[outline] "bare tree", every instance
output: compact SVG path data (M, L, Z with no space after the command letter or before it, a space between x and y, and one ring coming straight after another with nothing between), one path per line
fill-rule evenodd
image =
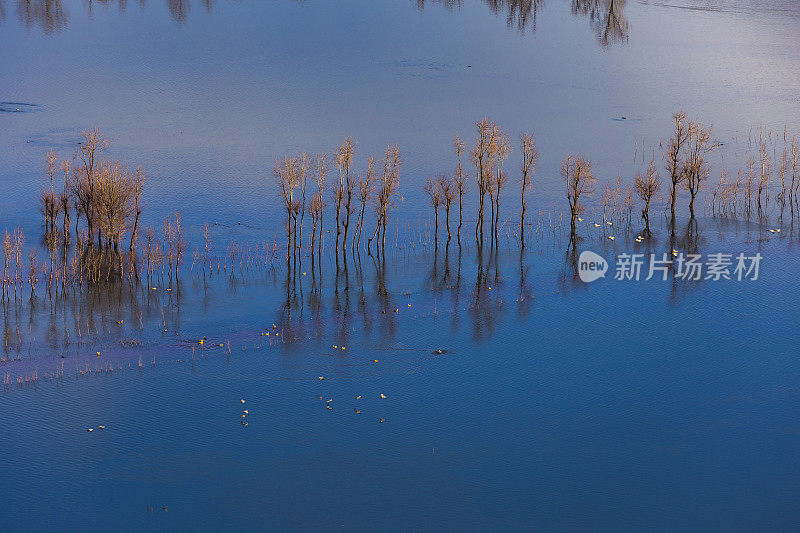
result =
M47 177L49 184L43 191L41 195L42 211L45 220L46 232L49 235L55 234L55 230L57 214L60 204L57 200L54 185L54 180L60 169L58 157L52 149L47 152L45 160L45 166Z
M428 196L430 205L433 206L435 218L435 240L436 246L438 249L438 215L442 197L442 192L439 177L430 177L427 181L424 187L424 190Z
M336 252L338 255L340 234L344 233L344 246L346 249L348 227L351 211L351 205L352 195L355 183L351 175L351 170L355 148L355 144L349 136L337 150L335 156L337 168L339 172L339 179L334 191L334 195L336 202L337 234L336 239ZM340 220L342 204L343 200L346 213L345 219Z
M301 252L302 248L303 223L306 210L306 185L311 165L311 161L306 152L302 152L298 157L298 182L300 190L300 199L294 204L295 236L295 248L298 254ZM298 226L298 215L299 217L299 229Z
M522 146L521 181L521 204L520 227L520 236L522 245L524 246L525 217L527 204L526 192L532 187L532 179L538 160L539 155L533 135L523 132L520 138Z
M457 189L459 204L459 222L457 230L457 236L460 243L460 234L463 223L463 200L466 190L466 176L462 166L462 158L465 148L465 144L460 138L458 134L456 134L454 145L457 157L457 165L454 177L455 183Z
M88 241L91 246L95 228L94 211L97 165L102 152L108 145L108 141L96 127L91 131L84 131L75 158L78 164L73 166L77 175L76 183L81 190L79 195L83 197L80 202L87 222Z
M760 167L757 194L758 209L761 213L762 205L762 194L766 193L766 199L768 203L768 188L770 179L771 163L767 138L767 134L762 126L759 131L758 146Z
M381 252L385 250L386 229L389 209L393 204L393 199L397 192L399 184L399 170L401 163L399 148L395 145L387 145L385 153L383 170L380 179L380 185L377 196L376 207L376 228L374 233L368 240L368 245L367 249L371 254L371 242L377 237L379 237L380 247Z
M800 171L800 146L798 145L797 138L793 136L789 149L792 172L791 184L790 191L791 189L790 197L797 201L797 189L800 185L800 179L798 179L798 171Z
M485 204L485 197L491 185L493 175L490 154L495 146L497 132L498 130L494 122L487 118L482 118L476 125L478 135L476 144L470 152L470 160L476 168L476 180L478 185L479 201L478 219L476 225L476 242L482 241L483 235L484 212Z
M454 199L457 192L457 185L454 179L450 176L446 174L440 174L438 177L439 187L441 191L442 201L444 205L446 216L446 226L448 238L448 244L451 238L450 219L450 211L452 202Z
M275 160L273 173L278 182L279 190L286 214L287 250L287 259L289 258L292 250L292 230L295 201L294 197L295 191L299 184L299 166L297 157L293 156L286 156L281 160Z
M317 186L317 190L311 200L309 209L312 215L313 230L312 231L312 248L315 244L315 233L318 224L319 226L319 246L318 250L321 254L323 226L323 219L324 209L327 204L325 200L325 189L327 182L327 174L328 172L325 154L319 154L313 159L312 170L313 178Z
M582 198L590 195L594 193L596 185L596 179L592 174L591 167L593 165L582 156L578 155L576 156L568 156L562 161L561 168L561 175L565 182L567 199L569 204L571 216L570 229L571 227L571 242L575 242L576 234L575 222L577 218L585 209L581 202Z
M490 153L492 160L492 166L494 170L494 180L490 189L494 192L493 211L494 218L492 223L493 234L496 241L498 237L499 221L501 190L507 180L507 176L504 171L503 164L510 154L511 148L511 142L507 135L498 129L494 146Z
M716 143L711 143L711 127L704 129L701 123L690 123L688 130L687 152L683 165L685 172L684 188L690 193L690 202L689 207L690 213L690 217L694 219L694 203L698 193L709 176L710 171L706 158L716 147Z
M134 216L133 228L131 233L130 246L129 250L133 250L138 237L138 229L142 208L142 195L144 184L146 180L146 175L144 169L141 167L137 167L131 183L132 191L133 212Z
M673 134L669 141L665 156L666 160L666 169L669 174L671 182L670 207L671 218L674 220L677 194L679 187L686 177L683 165L682 152L684 146L688 139L689 129L687 126L686 115L683 111L679 111L673 115L674 129Z
M365 176L359 179L359 196L360 206L357 223L356 234L353 239L353 250L360 248L360 244L363 231L364 214L366 206L371 200L375 193L375 186L376 176L374 168L374 157L370 156L368 160L367 171Z
M178 269L183 260L185 254L186 244L180 213L176 211L174 215L174 219L166 218L164 222L164 239L167 251L167 258L169 262L169 275L171 280L173 271L177 280Z
M69 193L69 187L70 177L72 173L72 167L70 161L66 160L62 160L60 171L63 173L64 181L63 192L59 194L58 199L61 206L61 212L63 213L62 226L63 237L65 243L68 243L70 239L70 216L72 205L72 199Z
M642 217L645 221L645 235L650 236L651 234L649 222L649 211L651 200L658 195L660 188L660 181L657 172L654 159L651 159L648 169L643 175L637 172L634 187L636 193L644 203L644 207L642 211Z

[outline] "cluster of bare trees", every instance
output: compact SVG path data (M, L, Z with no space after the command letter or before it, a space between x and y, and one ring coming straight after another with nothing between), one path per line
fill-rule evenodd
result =
M3 263L2 294L3 298L6 297L11 286L14 286L15 295L20 280L24 279L24 258L23 254L24 236L21 230L18 228L11 233L4 231L3 240L2 244L4 257ZM30 257L35 260L35 254Z
M719 146L717 142L711 140L711 127L704 127L700 121L690 122L683 111L679 111L673 115L674 131L667 144L665 155L666 169L670 177L671 186L670 197L670 216L674 222L677 196L680 189L685 189L690 195L689 209L691 218L695 217L694 204L697 196L710 174L710 168L708 162L708 156Z
M671 218L674 226L677 198L681 188L690 194L689 206L690 218L695 218L695 201L710 175L709 155L719 146L711 137L711 127L705 127L698 121L688 121L684 112L680 111L673 115L674 131L666 146L664 154L665 166L671 185L669 202ZM647 237L651 235L650 222L650 208L653 200L660 195L661 184L653 155L645 172L636 174L633 186L625 186L620 176L613 185L604 186L601 200L603 222L620 221L630 223L634 204L634 194L642 201L641 217L646 225L640 235ZM562 164L562 176L565 180L571 215L571 234L575 232L575 221L584 210L580 200L594 192L596 180L591 171L591 164L580 156L568 156Z
M726 170L722 170L719 181L712 191L711 204L712 213L724 216L736 216L740 212L749 217L754 209L761 216L771 200L770 191L773 175L777 173L779 191L774 197L782 211L788 204L793 218L798 206L800 183L800 144L795 136L789 138L786 131L779 137L761 127L756 136L751 132L748 138L746 167L744 171L738 171L735 178L731 178ZM777 172L772 171L777 164Z
M398 146L388 145L385 150L382 170L378 173L375 156L368 157L366 172L360 173L354 169L355 141L349 137L334 151L333 158L338 175L330 191L335 213L336 228L335 239L335 251L338 259L340 253L346 257L348 246L353 252L360 250L367 208L373 206L375 213L376 224L373 234L367 239L367 251L371 253L373 240L377 240L376 250L381 251L385 250L386 232L389 213L398 195L401 159ZM311 247L321 253L323 234L323 216L327 201L328 176L329 172L328 160L325 154L319 154L312 159L305 152L276 161L273 173L278 185L286 214L287 248L287 258L299 254L302 247L303 222L306 211L310 214L312 221ZM306 188L309 178L314 182L310 186L315 189L308 202L306 199ZM355 227L351 235L351 223L355 215Z
M59 161L58 156L51 149L46 156L45 166L47 177L47 185L41 196L41 200L47 237L53 242L59 237L67 244L70 240L70 216L75 215L75 235L80 238L79 228L81 217L84 221L86 241L91 246L96 234L98 246L118 251L121 241L129 235L129 249L133 250L137 238L142 206L142 194L146 176L141 166L131 170L117 162L108 161L103 155L109 141L97 130L83 132L79 146L72 158ZM63 187L56 193L55 180L59 174L63 174ZM59 236L58 231L59 216L62 222Z
M305 191L311 165L309 156L304 152L298 155L286 156L282 159L275 162L273 171L278 183L281 197L286 214L285 228L287 235L287 256L295 250L299 250L302 244L302 222L306 209ZM300 226L298 234L298 221Z
M429 201L434 210L435 231L434 238L438 247L439 219L439 207L444 207L445 211L445 223L449 242L452 236L450 221L450 212L453 201L457 192L457 185L455 180L450 176L446 174L440 174L428 179L424 189L429 198Z
M485 236L486 198L489 198L489 233L493 242L497 241L500 224L500 211L502 196L502 189L509 179L503 165L511 152L512 144L508 136L490 118L484 118L476 122L476 140L469 152L470 161L475 169L475 178L478 194L478 208L475 232L476 243L482 244ZM444 207L448 242L453 237L450 222L450 213L454 200L458 198L458 217L457 238L460 243L464 214L464 197L466 193L466 182L469 176L463 165L462 160L466 150L466 146L457 133L454 143L456 166L452 174L441 173L428 179L424 188L434 212L434 241L438 246L439 220L439 208ZM520 137L522 153L522 161L520 170L521 198L521 213L520 217L521 237L524 243L525 214L527 206L527 191L531 189L533 177L539 156L534 138L531 134L523 132Z
M488 193L491 204L490 221L490 234L496 239L498 231L501 191L507 179L503 164L510 154L511 150L511 143L507 135L491 120L487 118L483 118L476 123L477 133L476 143L470 151L470 160L475 167L479 203L478 218L476 225L476 241L482 243L484 238L485 200Z
M131 170L104 157L109 141L97 129L84 133L73 158L62 160L51 150L45 158L46 185L40 198L47 242L51 248L51 264L56 242L70 243L74 224L75 256L92 265L50 266L50 274L66 282L68 270L74 278L107 279L112 271L136 271L135 258L140 250L148 276L158 271L175 274L185 255L186 241L179 213L165 221L162 236L151 228L145 230L146 244L137 249L145 173L141 168ZM399 147L388 144L381 159L368 157L365 170L359 171L355 162L356 142L348 137L329 157L322 153L312 157L304 152L277 160L273 170L286 215L287 258L301 256L307 212L311 218L310 249L321 253L324 233L324 213L332 201L335 218L335 250L337 258L362 249L367 213L374 212L374 229L366 234L366 251L371 254L374 240L377 254L384 253L389 215L398 197L401 161ZM458 199L457 237L460 242L468 180L475 179L477 207L475 230L475 242L482 246L487 226L493 243L497 243L504 186L509 182L505 163L511 154L512 142L495 122L486 117L477 121L474 144L469 149L457 133L454 141L455 167L451 173L439 173L428 179L423 188L434 211L435 242L438 247L440 209L444 209L448 245L452 237L451 210ZM760 212L770 200L772 176L777 176L780 186L777 201L794 209L800 198L800 143L784 133L782 150L779 155L780 139L762 128L756 136L751 135L746 172L739 172L733 181L723 169L719 184L710 191L712 213L733 214L738 207L749 211L754 203ZM689 219L694 220L696 201L711 176L710 157L720 144L712 139L712 129L678 111L672 116L674 128L663 154L669 183L669 212L674 226L677 198L681 190L688 192ZM610 225L619 222L630 224L638 196L644 228L639 237L651 236L650 209L662 190L654 153L645 170L637 172L631 186L620 177L602 188L602 221ZM567 155L559 167L570 212L570 242L575 244L577 224L598 184L590 161L581 155ZM525 246L526 213L539 155L533 135L524 131L520 136L521 164L515 174L521 197L519 219L521 244ZM17 232L4 238L4 285L22 277L22 234ZM211 249L208 225L202 230L205 242L201 260L205 266ZM124 268L118 248L123 241L128 244L130 263ZM34 280L38 271L36 257L31 255L29 279ZM464 156L468 154L474 176L464 167ZM336 177L329 187L330 165L335 166Z

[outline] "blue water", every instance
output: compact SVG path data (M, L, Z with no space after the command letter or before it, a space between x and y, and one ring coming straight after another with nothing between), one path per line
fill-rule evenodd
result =
M226 289L230 278L210 279L205 292L196 275L183 293L182 315L162 337L160 322L100 336L107 342L66 349L64 360L37 350L12 364L42 371L64 362L63 378L10 388L0 400L5 429L0 435L4 523L10 530L99 528L120 529L485 529L608 530L631 529L795 529L799 518L795 505L800 469L796 453L800 369L795 357L797 319L791 287L799 273L790 239L757 240L745 230L706 221L703 250L764 255L758 281L617 281L610 275L591 284L573 281L562 250L523 253L502 246L498 260L484 253L481 271L475 249L464 248L458 287L457 247L447 253L453 282L440 284L446 265L443 249L434 268L432 251L394 257L386 271L386 297L381 299L375 266L369 258L361 263L363 278L354 275L355 260L337 286L328 277L315 307L307 274L296 303L286 307L281 274L241 276L238 290ZM609 246L594 238L583 244L613 262L616 254L635 249L628 239ZM151 340L140 347L113 350L114 340L133 336ZM111 330L119 314L111 313L102 322ZM86 366L100 371L79 375Z
M521 29L511 2L244 1L240 2L0 2L0 228L23 227L30 249L39 246L42 161L49 148L69 158L82 129L97 125L113 140L109 154L148 169L143 223L156 226L178 207L186 220L191 244L178 282L161 279L78 288L50 298L43 281L3 301L0 378L10 377L0 396L0 531L83 530L424 530L445 531L798 530L800 485L800 368L797 355L798 224L772 200L766 221L735 222L700 214L697 237L686 237L686 198L681 196L676 240L670 240L661 198L650 213L656 236L646 245L633 241L639 226L593 229L598 211L589 212L577 251L594 250L612 264L607 278L584 284L574 274L563 224L553 224L565 207L558 166L566 153L584 152L603 185L621 173L628 181L670 131L670 114L680 107L708 122L724 145L713 157L713 170L741 168L750 127L798 132L798 11L793 2L731 1L617 2L625 34L605 41L598 32L608 7L547 1ZM303 254L294 278L282 261L224 263L232 240L245 247L282 238L271 162L288 150L331 151L348 134L357 138L357 167L391 141L403 150L402 200L391 216L386 262L361 253L335 264L327 236L321 265ZM463 245L440 238L435 251L421 185L429 175L454 167L451 145L456 130L470 143L474 121L489 114L514 138L521 129L534 130L541 153L530 216L545 229L530 231L527 248L521 252L513 224L504 224L497 248L472 243L476 198L470 181ZM759 279L740 281L615 281L614 266L621 253L670 251L763 255ZM225 266L206 273L192 258L200 224L214 221L212 254ZM507 186L503 218L517 217L516 186ZM519 154L513 152L507 167L517 169Z

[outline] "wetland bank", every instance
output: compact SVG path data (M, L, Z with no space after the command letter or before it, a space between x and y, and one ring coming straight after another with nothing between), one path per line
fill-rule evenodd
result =
M579 530L592 529L796 529L798 376L796 355L798 206L797 156L800 12L782 0L701 2L361 2L113 2L0 0L0 232L8 231L3 248L0 469L0 523L4 530L297 529ZM649 280L615 275L618 265L637 254L662 260L731 255L730 278L688 279L681 264ZM610 264L604 280L580 281L578 255L589 249ZM733 274L739 256L762 258L757 278Z

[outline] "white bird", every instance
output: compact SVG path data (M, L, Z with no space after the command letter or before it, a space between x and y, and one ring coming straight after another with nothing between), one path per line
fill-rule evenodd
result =
M249 410L245 410L241 412L244 414L249 414Z
M243 405L245 402L245 401L246 400L242 399L240 400Z
M613 236L609 236L608 239L613 241L614 239L615 241L615 237Z
M600 227L600 224L595 223L594 226L595 227L597 228Z
M380 397L383 399L387 398L386 397L383 393L380 393Z
M613 225L612 222L609 221L605 223L608 225L611 226Z
M580 223L581 221L582 223L583 219L579 217L577 219Z

